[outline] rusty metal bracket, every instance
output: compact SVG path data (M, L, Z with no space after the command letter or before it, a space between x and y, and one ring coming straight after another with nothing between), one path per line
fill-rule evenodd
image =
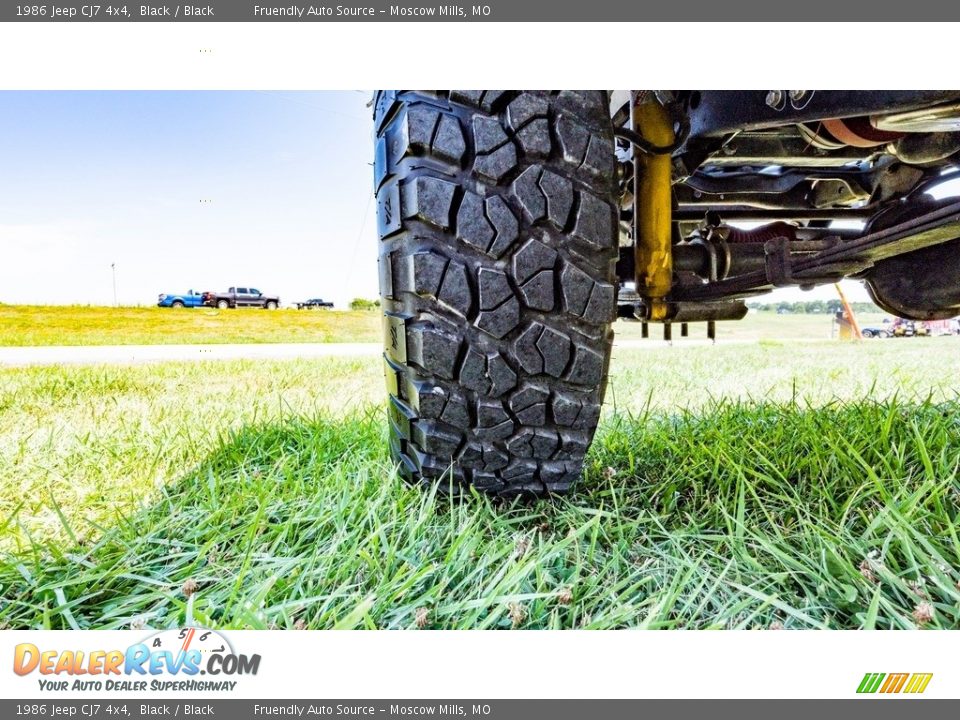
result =
M777 237L766 242L764 246L766 280L775 287L783 287L795 284L792 271L790 249L790 241L784 237Z

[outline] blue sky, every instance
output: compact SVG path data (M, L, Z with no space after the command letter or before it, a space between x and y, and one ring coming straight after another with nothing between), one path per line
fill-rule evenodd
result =
M349 92L0 92L0 303L113 303L110 263L115 263L120 304L150 304L160 292L253 285L289 301L315 296L331 297L341 305L353 297L376 297L376 227L372 194L369 93Z

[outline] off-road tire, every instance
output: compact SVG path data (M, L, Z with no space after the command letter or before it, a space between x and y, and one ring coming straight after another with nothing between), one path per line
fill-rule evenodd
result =
M377 94L374 115L376 133L375 182L380 241L379 268L384 321L391 453L406 478L458 491L469 485L494 494L543 494L566 491L578 478L597 424L606 383L616 311L617 189L613 136L605 92L495 91L382 91Z

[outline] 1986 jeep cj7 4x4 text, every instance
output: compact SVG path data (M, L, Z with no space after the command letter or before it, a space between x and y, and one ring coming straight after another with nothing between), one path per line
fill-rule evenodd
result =
M704 322L711 337L715 321L740 319L746 312L743 298L781 286L805 287L849 277L861 279L882 309L913 320L952 317L960 312L960 198L936 201L927 191L957 171L960 160L960 91L787 91L380 91L375 98L375 181L380 239L379 269L384 315L391 451L410 479L503 494L565 491L578 477L600 413L618 307L669 332L672 325Z

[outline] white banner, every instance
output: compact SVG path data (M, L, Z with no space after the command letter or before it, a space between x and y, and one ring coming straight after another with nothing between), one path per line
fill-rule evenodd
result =
M7 699L103 697L134 698L193 697L211 699L246 698L467 698L746 698L960 698L954 637L949 631L899 632L736 631L714 632L551 631L323 632L268 631L216 632L189 628L164 631L6 631L0 634L3 697Z

